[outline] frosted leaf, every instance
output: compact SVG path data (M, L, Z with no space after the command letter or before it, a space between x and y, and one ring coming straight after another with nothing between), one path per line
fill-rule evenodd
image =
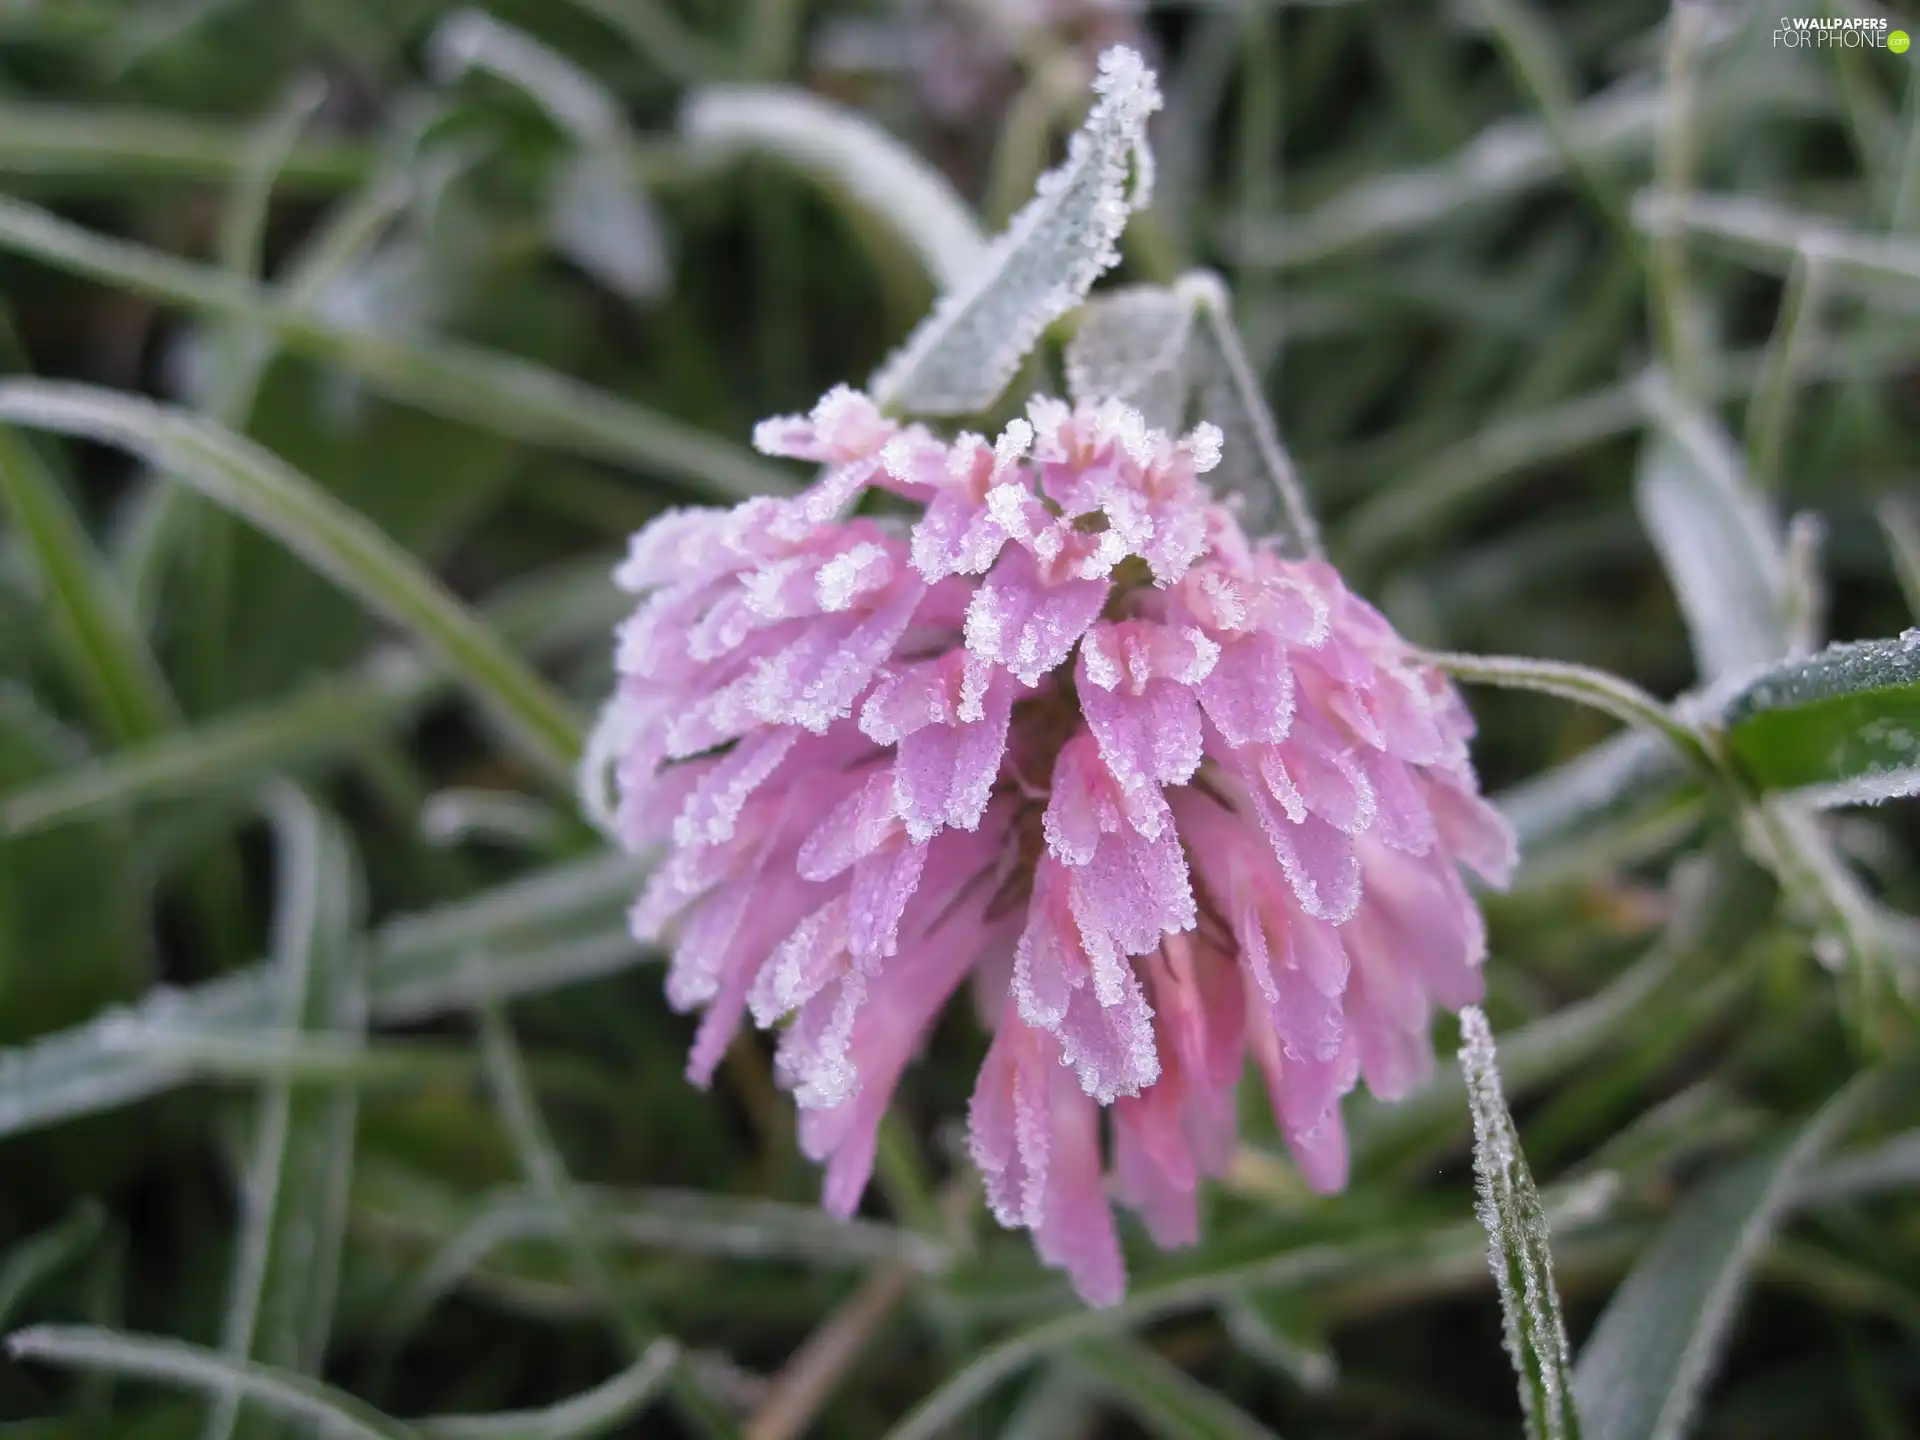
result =
M678 128L698 156L720 158L752 150L774 155L842 190L892 228L921 258L933 280L944 290L955 290L979 272L988 248L970 211L945 177L896 139L864 117L807 92L783 87L718 85L695 90L683 105Z
M1201 271L1181 278L1175 293L1190 307L1191 333L1186 370L1189 382L1198 390L1200 412L1221 431L1220 463L1210 480L1217 493L1238 500L1240 522L1251 536L1275 535L1289 558L1320 558L1323 553L1318 530L1264 394L1232 320L1230 297L1218 277Z
M1458 1057L1466 1083L1474 1131L1474 1166L1479 1194L1476 1212L1489 1237L1488 1259L1500 1292L1506 1347L1519 1379L1520 1398L1529 1440L1578 1440L1580 1429L1572 1398L1569 1351L1553 1277L1546 1215L1529 1171L1502 1090L1490 1027L1478 1006L1461 1010L1462 1045Z
M1148 425L1173 433L1184 423L1190 384L1187 355L1194 316L1191 304L1169 287L1139 286L1105 294L1089 302L1072 341L1066 346L1065 365L1070 395L1079 403L1115 398L1138 410Z
M1102 54L1094 87L1098 98L1061 166L1041 177L1036 194L993 244L975 273L948 293L876 376L871 390L887 407L921 414L966 414L986 408L1001 393L1046 326L1081 302L1097 278L1119 260L1117 243L1131 211L1145 206L1151 165L1146 142L1146 122L1162 103L1154 75L1134 51L1116 46Z

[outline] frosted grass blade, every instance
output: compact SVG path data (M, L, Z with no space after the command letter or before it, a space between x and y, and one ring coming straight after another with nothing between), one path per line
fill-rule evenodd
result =
M20 436L0 428L0 493L43 583L55 633L61 637L78 689L87 696L103 733L122 743L158 734L177 720L177 708L158 664L134 624L128 603L53 476Z
M377 613L406 629L443 660L550 774L568 776L581 745L581 729L570 707L409 554L362 517L264 450L220 427L180 411L93 387L25 381L0 382L0 419L93 439L125 448L259 527Z
M16 1332L7 1338L7 1348L14 1358L147 1380L195 1392L218 1394L231 1387L242 1395L293 1420L302 1421L327 1440L419 1440L412 1427L385 1416L342 1391L307 1378L249 1362L237 1362L208 1349L178 1341L119 1333L94 1327L49 1325Z
M251 1155L243 1179L242 1221L224 1325L223 1347L235 1360L250 1359L299 1374L317 1374L323 1359L337 1284L358 1100L351 1086L297 1094L289 1078L279 1077L260 1086ZM365 1028L366 1004L363 946L356 932L358 877L345 831L294 787L282 784L270 791L267 810L277 841L279 899L274 922L274 1012L268 1033L290 1039L310 1032L354 1038ZM239 1394L223 1393L204 1434L219 1440L231 1435L240 1417Z
M1478 1215L1488 1237L1487 1255L1500 1295L1506 1346L1520 1384L1520 1400L1528 1436L1535 1440L1581 1440L1581 1423L1572 1392L1569 1350L1554 1281L1547 1220L1503 1096L1491 1031L1480 1008L1471 1005L1461 1012L1462 1044L1459 1057L1473 1119L1475 1172L1479 1194Z

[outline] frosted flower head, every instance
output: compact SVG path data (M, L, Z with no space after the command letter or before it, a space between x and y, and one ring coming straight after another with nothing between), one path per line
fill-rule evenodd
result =
M1094 1304L1118 1300L1125 1283L1107 1184L1164 1245L1195 1238L1199 1180L1222 1172L1235 1146L1234 1092L1251 1055L1300 1170L1318 1190L1339 1190L1348 1168L1339 1100L1362 1079L1382 1099L1406 1095L1430 1070L1429 1016L1479 998L1485 931L1458 867L1503 885L1514 862L1511 832L1479 795L1466 750L1472 724L1456 692L1324 563L1290 563L1249 540L1204 483L1221 450L1212 426L1174 439L1125 406L1037 400L999 436L943 438L887 420L867 397L841 388L806 415L763 423L760 448L823 465L800 496L664 515L636 536L617 579L642 598L617 638L618 681L589 762L614 776L609 825L627 847L665 850L631 917L637 936L671 949L666 993L677 1008L703 1011L688 1073L704 1085L746 1017L778 1032L776 1074L801 1107L801 1145L826 1167L825 1204L844 1216L857 1207L872 1167L878 1126L901 1072L956 991L968 985L993 1034L970 1109L971 1149L998 1219L1031 1230L1038 1252ZM870 487L919 507L901 521L854 513Z

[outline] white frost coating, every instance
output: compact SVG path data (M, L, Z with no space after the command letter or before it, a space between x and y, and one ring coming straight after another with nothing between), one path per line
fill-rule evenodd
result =
M1116 398L1139 410L1149 426L1172 433L1183 428L1190 385L1188 354L1193 318L1193 307L1172 289L1146 284L1106 293L1090 301L1065 352L1065 370L1070 395L1077 404Z
M449 17L434 31L427 44L427 68L440 83L449 83L475 69L483 70L525 91L549 116L556 125L577 140L590 145L605 144L619 137L624 127L619 103L599 82L566 57L523 32L477 10L463 10Z
M1133 50L1117 46L1101 54L1094 89L1099 99L1071 143L1064 164L1041 177L1034 196L990 248L976 273L947 294L873 380L871 391L885 407L921 414L965 414L984 409L1000 394L1046 326L1084 300L1095 280L1119 260L1117 243L1131 212L1148 203L1152 168L1146 140L1146 121L1162 104L1154 74Z
M1506 1347L1516 1372L1527 1434L1540 1440L1564 1440L1578 1434L1569 1380L1570 1356L1553 1278L1546 1215L1525 1162L1503 1095L1490 1028L1480 1007L1470 1005L1460 1013L1462 1039L1459 1060L1466 1084L1474 1129L1474 1166L1478 1190L1477 1214L1489 1237L1488 1260L1500 1292Z
M637 182L621 146L600 143L571 157L557 169L547 201L548 232L555 249L608 288L632 301L660 295L670 279L667 252L659 219L645 192Z
M702 157L721 158L752 150L773 154L838 186L888 224L920 255L931 277L944 290L956 289L980 271L988 245L968 207L946 179L883 129L858 114L798 89L767 86L711 86L692 91L682 107L678 127L683 138Z

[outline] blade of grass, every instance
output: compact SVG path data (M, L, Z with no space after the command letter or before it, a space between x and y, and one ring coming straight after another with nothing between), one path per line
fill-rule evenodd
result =
M0 103L0 172L71 191L97 187L114 194L129 180L153 179L194 183L228 183L245 172L250 164L250 145L245 133L228 124L191 118L176 110L112 108L40 103L11 99ZM315 139L299 144L288 153L280 177L290 191L304 195L332 194L361 182L374 159L366 145L350 139Z
M377 241L414 193L410 176L389 169L331 210L291 263L282 289L291 307L309 311L331 283L357 263ZM118 567L138 615L151 624L159 606L159 591L166 563L178 546L193 496L160 476L148 476L119 550ZM258 388L278 349L278 337L256 328L244 348L229 357L231 367L217 381L217 392L205 407L212 418L240 431L247 430Z
M1487 1258L1500 1295L1505 1345L1517 1378L1526 1434L1534 1440L1580 1440L1581 1424L1571 1391L1570 1354L1556 1286L1546 1217L1503 1094L1491 1029L1478 1005L1461 1011L1462 1042L1458 1060L1466 1084L1474 1131L1474 1165L1478 1195L1476 1211L1488 1238Z
M576 1193L565 1164L541 1115L514 1039L499 1004L475 984L482 1066L519 1164L541 1202L560 1218L571 1262L581 1283L600 1298L606 1317L624 1346L638 1359L658 1337L658 1327L624 1294L604 1253L603 1240ZM676 1366L669 1382L671 1399L680 1418L704 1435L724 1437L734 1428L689 1370Z
M1827 217L1797 211L1768 200L1694 192L1683 196L1644 196L1636 207L1636 222L1655 236L1678 230L1723 243L1729 252L1774 273L1786 273L1798 253L1809 244L1817 249L1835 287L1868 296L1896 297L1911 302L1920 283L1920 244L1907 237L1878 235L1845 228Z
M105 1212L97 1202L88 1198L65 1219L12 1245L0 1259L0 1331L11 1324L14 1314L41 1284L73 1263L95 1245L104 1230Z
M367 606L407 630L440 657L549 775L567 778L579 753L583 732L569 705L413 558L375 527L266 451L216 426L180 411L90 387L19 381L0 383L0 418L109 443L134 452L271 535Z
M278 106L258 123L249 142L247 160L223 215L217 246L220 267L242 284L252 284L260 274L265 234L277 175L324 97L325 84L316 78L294 86ZM232 521L215 506L203 504L189 506L193 554L182 661L182 684L190 702L205 710L222 704L230 639L230 592L234 538ZM262 364L251 356L260 349L256 330L242 321L220 325L211 342L218 359L217 378L203 407L216 422L244 432Z
M1746 428L1747 473L1751 483L1765 493L1780 490L1783 453L1800 393L1799 376L1805 350L1818 333L1825 280L1818 245L1800 247L1790 267L1776 323L1764 357L1762 376L1749 405Z
M1252 1418L1221 1394L1207 1388L1145 1345L1118 1338L1085 1343L1073 1351L1069 1367L1093 1389L1128 1413L1151 1434L1170 1440L1275 1440L1274 1432Z
M254 1360L300 1375L318 1373L331 1324L358 1101L351 1087L297 1096L286 1079L271 1079L261 1087L255 1114L253 1147L243 1180L242 1221L223 1326L223 1348L234 1360ZM345 831L293 786L275 785L266 805L276 840L280 897L273 926L274 1013L268 1033L287 1041L308 1031L339 1036L348 1044L365 1028L366 1003L363 955L354 928L358 879ZM241 1417L240 1394L232 1389L219 1396L204 1433L211 1440L227 1440Z
M0 246L60 269L124 288L155 301L214 316L251 321L275 333L287 349L343 368L387 396L509 438L657 473L718 498L733 499L794 488L789 473L669 417L655 413L526 360L439 337L423 341L368 332L302 310L274 291L237 284L219 272L89 231L23 202L0 196Z
M0 428L0 489L41 581L54 630L62 640L77 689L88 698L101 732L120 742L137 741L165 731L178 717L177 707L158 664L134 624L126 600L60 488L22 437Z
M434 1416L417 1421L418 1428L432 1440L590 1440L638 1420L671 1376L680 1359L678 1347L668 1339L656 1340L626 1369L592 1389L542 1410L474 1416Z
M1573 1384L1591 1440L1677 1440L1684 1435L1728 1336L1747 1277L1767 1247L1803 1176L1889 1087L1889 1071L1882 1068L1858 1076L1784 1142L1729 1168L1695 1190L1659 1231L1603 1313L1578 1360Z
M1609 178L1599 171L1576 131L1575 97L1557 38L1522 0L1479 0L1479 9L1521 91L1537 108L1561 163L1587 193L1626 253L1641 256L1643 242L1632 226L1624 204ZM1663 121L1674 103L1669 91L1663 98Z
M8 1352L17 1360L30 1360L71 1368L100 1371L216 1395L230 1388L286 1417L312 1425L330 1440L418 1440L417 1432L404 1423L385 1416L346 1393L311 1379L250 1362L238 1362L205 1348L177 1341L113 1332L92 1327L48 1325L16 1332L7 1339Z

